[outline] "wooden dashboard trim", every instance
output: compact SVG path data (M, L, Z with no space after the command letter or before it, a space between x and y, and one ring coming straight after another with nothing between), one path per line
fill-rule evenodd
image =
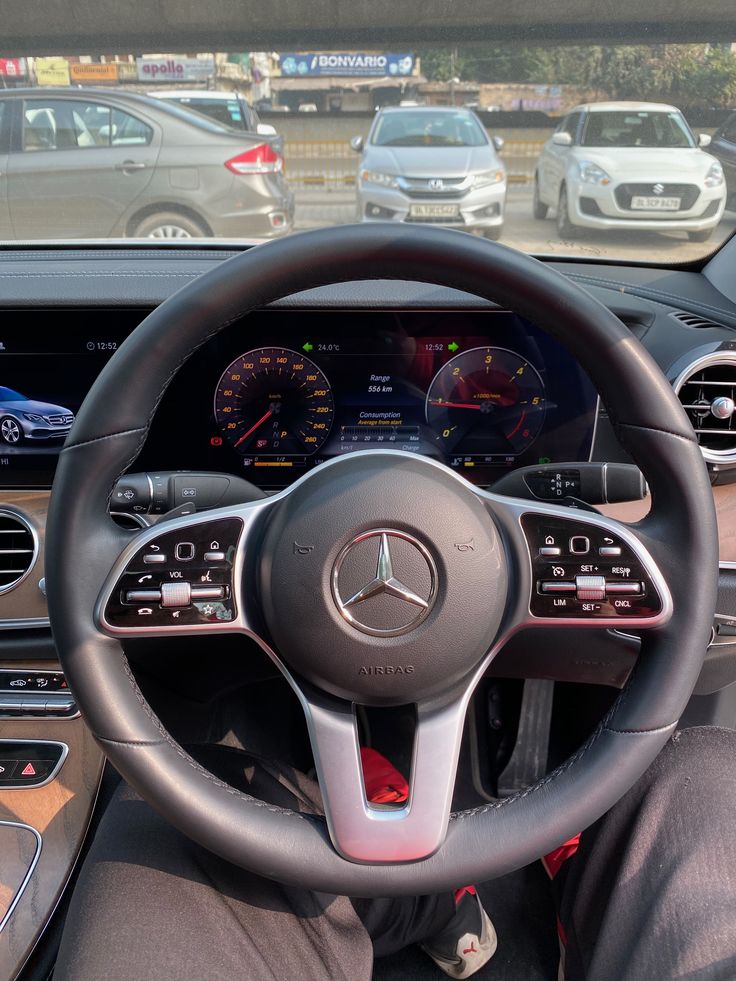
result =
M42 847L42 839L37 830L23 823L0 820L0 899L0 933L5 928L33 873Z
M36 788L17 790L0 790L0 821L25 825L37 831L43 842L36 866L7 923L0 933L0 979L15 978L39 939L59 900L77 861L90 823L106 759L82 719L78 717L70 720L36 719L30 720L0 719L0 738L46 740L64 742L68 747L68 755L57 777L49 783ZM9 881L18 875L14 865L6 865L4 856L0 856L0 895L12 888ZM27 660L12 663L19 669L61 669L56 662Z
M721 562L736 562L736 483L712 487L719 531L719 557ZM611 505L604 505L599 508L602 512L624 522L635 522L644 517L650 509L651 498L640 501Z

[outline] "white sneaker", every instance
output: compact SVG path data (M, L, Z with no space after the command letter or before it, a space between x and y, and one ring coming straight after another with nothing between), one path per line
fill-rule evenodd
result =
M465 893L458 903L455 916L440 934L432 940L421 945L422 949L429 955L445 974L452 978L463 979L472 976L491 959L497 948L497 935L490 919L483 907L477 894Z

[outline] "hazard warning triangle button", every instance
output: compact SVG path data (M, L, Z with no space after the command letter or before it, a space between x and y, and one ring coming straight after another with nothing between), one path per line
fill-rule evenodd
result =
M21 772L21 776L36 776L37 772L32 762L28 762Z

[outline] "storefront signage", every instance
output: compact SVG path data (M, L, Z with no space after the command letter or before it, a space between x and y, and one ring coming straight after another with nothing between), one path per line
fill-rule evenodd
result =
M8 78L23 78L26 74L26 62L24 58L0 58L0 76Z
M39 86L68 86L70 83L69 64L66 59L58 58L35 58L35 69L36 79Z
M405 77L413 74L415 66L415 58L413 54L382 53L346 53L325 52L321 53L284 53L279 56L282 75L288 77L343 76L370 76L379 77L388 76Z
M153 82L157 81L174 82L189 80L204 80L214 75L215 65L213 58L198 59L194 58L162 57L163 58L141 57L136 60L139 81Z
M81 63L74 63L70 65L70 74L72 82L78 82L95 84L101 82L114 82L118 80L118 66L114 63L103 64Z

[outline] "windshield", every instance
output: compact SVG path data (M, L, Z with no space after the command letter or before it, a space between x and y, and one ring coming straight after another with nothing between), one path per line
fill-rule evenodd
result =
M236 99L209 99L184 96L176 98L169 95L168 99L185 108L197 111L204 116L209 117L226 126L238 129L247 129L248 120L244 119L241 103Z
M608 147L675 148L694 147L695 143L683 117L678 112L662 112L632 111L602 112L588 112L582 134L581 145L593 147Z
M436 112L404 110L397 112L387 112L380 115L371 136L370 142L378 146L408 147L417 146L451 146L460 147L481 146L489 142L479 123L470 112Z
M247 51L248 25L233 35L232 50L148 52L142 39L136 51L87 50L38 58L20 50L0 59L0 243L172 240L256 243L315 228L355 222L399 222L435 225L493 240L535 255L672 264L695 261L715 250L736 229L736 54L728 44L562 44L546 37L542 14L529 31L534 43L496 42L484 26L473 44L430 44L410 34L396 45L335 43L336 27L324 27L324 44L288 48L276 37ZM67 52L74 46L71 19ZM312 43L322 29L312 24Z

